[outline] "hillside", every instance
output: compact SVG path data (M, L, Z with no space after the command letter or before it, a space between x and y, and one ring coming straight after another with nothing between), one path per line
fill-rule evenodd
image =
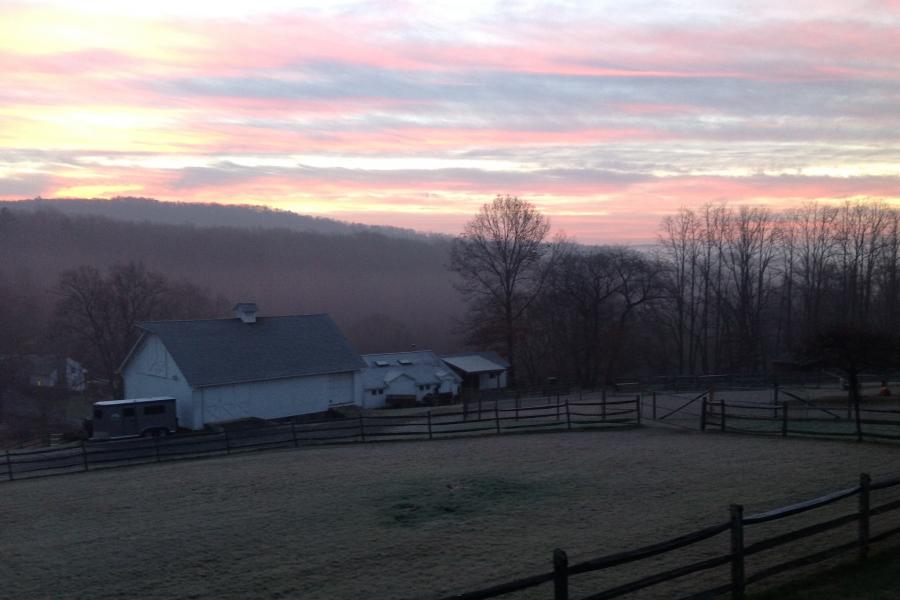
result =
M68 215L52 210L37 210L28 204L17 204L0 213L0 300L15 312L15 322L38 331L49 315L55 299L51 291L61 272L83 264L103 269L118 262L140 261L174 279L186 279L229 301L256 301L264 314L330 312L361 352L404 350L412 344L445 352L456 348L452 325L462 306L445 266L449 242L448 238L392 237L371 230L340 233L301 232L285 228L222 227L131 222L90 215Z
M202 227L280 228L298 231L331 234L349 234L363 232L379 233L393 237L414 238L428 238L433 236L406 229L387 226L373 226L299 214L291 211L274 209L255 205L227 205L206 203L164 202L149 198L122 197L111 199L48 199L38 198L15 201L0 201L0 208L36 210L52 209L71 216L90 215L124 221L179 225L186 224Z

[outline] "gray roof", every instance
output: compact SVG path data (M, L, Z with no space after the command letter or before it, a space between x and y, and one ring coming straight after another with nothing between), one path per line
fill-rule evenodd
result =
M236 319L143 322L138 326L148 333L158 335L191 386L196 387L360 370L366 366L327 314L293 316L259 317L255 323L245 323Z
M403 375L407 375L420 385L439 384L443 381L450 380L459 383L462 379L449 368L431 351L416 351L412 352L387 353L363 355L362 357L368 366L363 372L363 389L380 389L386 387L391 381ZM376 362L389 363L385 366L378 366ZM400 360L407 361L412 364L401 364Z
M442 357L444 362L461 371L472 374L503 371L509 368L509 363L493 351L486 351L448 356Z

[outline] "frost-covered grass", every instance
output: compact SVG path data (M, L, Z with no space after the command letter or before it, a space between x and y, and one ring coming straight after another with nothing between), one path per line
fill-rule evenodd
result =
M170 463L0 484L0 596L15 598L304 598L427 598L549 569L552 548L566 548L573 562L654 542L726 519L728 503L743 502L749 511L778 506L852 484L861 470L877 476L900 468L900 447L827 441L704 434L645 428L358 445L265 452L224 458ZM697 550L702 556L726 550L726 538ZM572 584L579 597L588 594L601 579ZM668 566L667 557L636 568L658 570ZM618 575L610 574L601 583L615 582Z

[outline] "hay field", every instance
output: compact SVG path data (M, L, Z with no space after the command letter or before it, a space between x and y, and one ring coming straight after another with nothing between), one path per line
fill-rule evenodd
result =
M265 452L22 481L0 485L0 596L12 598L255 598L352 599L425 598L548 569L552 548L566 548L572 561L631 548L725 520L729 502L744 502L748 511L781 505L851 484L862 470L877 475L900 472L900 446L694 433L644 427L636 430L594 431L399 443L386 443Z

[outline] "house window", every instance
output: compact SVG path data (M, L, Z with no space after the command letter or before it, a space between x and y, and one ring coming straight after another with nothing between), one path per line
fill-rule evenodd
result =
M497 376L497 374L495 373L490 373L490 377L491 379L495 379Z
M166 408L165 405L158 405L156 406L148 406L144 408L143 414L146 415L162 414L166 412Z

